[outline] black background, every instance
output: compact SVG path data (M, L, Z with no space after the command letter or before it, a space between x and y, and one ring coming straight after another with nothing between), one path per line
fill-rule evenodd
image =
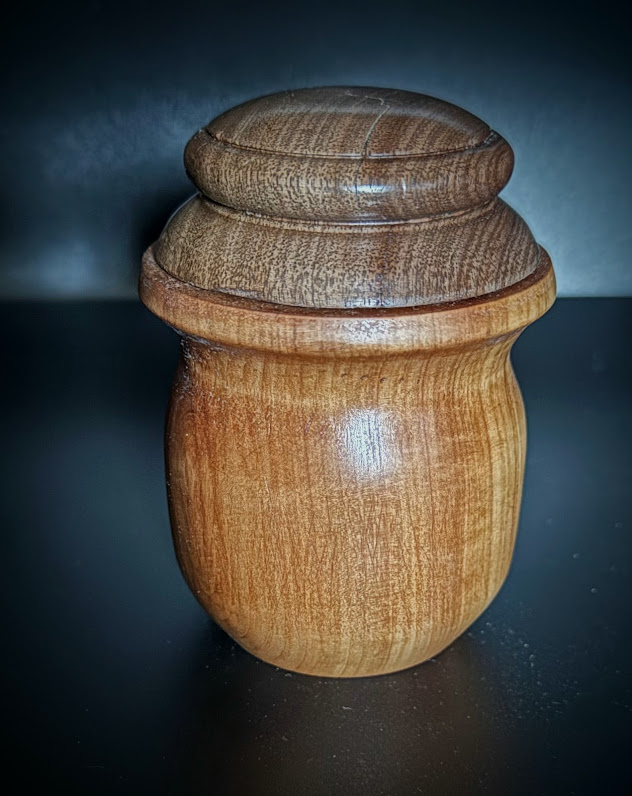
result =
M629 792L631 618L631 299L595 297L629 295L630 129L628 26L622 5L602 3L270 3L113 2L21 3L4 16L0 242L0 324L3 380L0 395L4 709L5 778L16 793L242 794L564 794ZM562 294L594 298L564 298L516 344L514 361L527 406L530 445L517 550L507 583L486 614L440 657L406 673L354 681L310 678L278 671L243 652L208 620L183 583L173 554L165 499L162 442L164 410L178 350L176 336L134 299L139 258L177 204L191 193L180 159L190 134L217 113L252 96L292 87L340 83L390 86L426 92L466 106L505 135L516 151L516 172L504 196L522 213L555 262Z

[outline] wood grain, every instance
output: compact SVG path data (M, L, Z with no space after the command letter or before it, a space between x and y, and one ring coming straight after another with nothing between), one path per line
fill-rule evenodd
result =
M407 668L439 653L479 616L500 588L510 565L518 519L525 460L525 414L509 357L516 336L553 304L556 283L548 254L537 246L523 220L495 196L511 169L483 153L490 145L490 130L482 121L446 103L406 92L366 89L330 89L288 93L253 101L221 117L194 138L186 156L190 171L207 196L196 196L171 219L159 241L144 254L139 293L149 309L181 333L183 350L170 401L166 439L169 504L178 560L192 592L219 624L248 650L274 665L309 674L352 678ZM342 188L351 173L359 186L368 172L387 188L373 204L359 191L349 205ZM427 182L407 176L424 159ZM328 182L333 163L343 181ZM498 152L510 150L493 136Z
M228 111L193 136L184 153L187 171L202 193L184 205L168 223L154 252L160 265L175 277L203 288L285 305L330 308L414 306L461 300L503 289L524 279L538 267L538 247L525 222L496 196L512 174L513 154L507 142L478 118L446 102L410 92L357 88L326 88L287 92L257 99Z
M510 348L522 328L548 309L556 293L552 267L544 254L542 267L522 285L467 304L395 311L334 312L289 310L201 290L180 282L159 268L149 250L144 260L141 296L157 315L186 332L170 406L167 433L167 468L172 525L179 561L193 593L210 614L244 647L270 663L304 673L334 676L361 676L403 669L435 655L480 615L501 586L510 564L519 510L525 451L524 411L509 359Z
M184 281L210 290L291 306L328 308L405 307L457 301L493 292L521 281L536 270L540 252L526 224L510 207L500 200L461 214L403 223L365 224L309 223L258 217L228 209L196 196L178 211L163 232L154 252L163 269Z
M227 112L192 137L185 152L186 169L194 182L208 198L235 209L287 218L338 221L402 220L462 210L485 204L498 194L510 177L513 166L513 154L507 142L478 118L451 104L416 93L390 90L336 87L281 93L255 100Z

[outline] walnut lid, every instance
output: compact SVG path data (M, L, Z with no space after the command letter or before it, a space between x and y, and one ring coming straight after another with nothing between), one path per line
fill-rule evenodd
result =
M536 271L540 251L523 219L496 196L510 178L514 156L507 142L477 117L449 103L412 92L381 89L340 87L308 89L271 95L245 103L221 115L193 136L185 151L185 167L200 192L173 215L155 248L156 260L164 270L183 281L205 289L284 305L320 308L397 307L453 302L484 295L511 286Z

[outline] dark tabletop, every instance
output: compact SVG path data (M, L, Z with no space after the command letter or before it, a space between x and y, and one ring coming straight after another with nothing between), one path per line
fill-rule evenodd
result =
M3 668L8 707L3 713L4 746L19 777L10 793L63 793L198 794L452 794L608 794L625 792L630 783L631 678L632 382L632 300L566 299L522 335L515 348L514 363L528 409L529 445L523 509L514 561L505 587L482 618L438 658L404 673L359 680L326 680L287 673L256 660L236 645L208 619L183 582L172 550L164 487L162 431L167 396L178 351L177 336L136 303L3 305L2 460Z

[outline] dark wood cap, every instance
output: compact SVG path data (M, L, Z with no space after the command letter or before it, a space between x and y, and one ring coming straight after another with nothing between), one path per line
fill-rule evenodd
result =
M213 201L235 209L284 218L346 222L405 220L473 208L491 201L508 181L513 167L513 153L507 142L477 117L449 103L412 92L383 89L341 87L309 89L281 93L259 98L226 112L193 136L185 151L186 169L199 190Z
M506 141L475 116L447 102L411 92L382 89L338 87L285 92L253 100L223 114L193 136L185 151L186 169L201 192L173 215L155 248L156 261L168 273L197 287L272 303L321 309L418 306L460 301L505 289L528 277L538 266L540 251L524 221L496 196L512 174L513 154Z

